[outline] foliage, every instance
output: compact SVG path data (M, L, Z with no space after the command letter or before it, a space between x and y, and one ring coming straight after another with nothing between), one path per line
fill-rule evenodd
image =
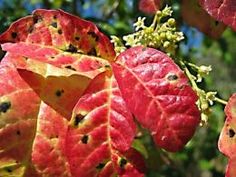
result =
M114 35L112 40L115 44L116 55L121 54L114 60L115 54L112 46L106 37L92 24L59 11L59 18L53 18L52 14L57 11L45 12L47 18L28 17L15 23L7 32L2 35L2 47L7 53L1 63L1 82L3 86L1 93L0 117L3 121L2 128L2 137L10 137L1 145L3 149L0 174L4 176L11 174L21 174L37 176L43 173L53 176L63 176L119 174L125 176L139 175L154 176L223 176L225 159L217 152L216 145L217 137L223 124L222 106L216 102L226 104L219 96L226 98L235 91L234 77L235 56L234 43L236 34L228 29L222 34L226 26L212 18L213 17L234 29L233 12L234 4L233 0L213 3L209 0L201 1L194 0L177 2L169 1L115 1L111 0L87 1L66 0L54 1L40 0L25 4L24 0L9 5L3 0L0 8L7 7L15 8L19 4L17 13L11 14L12 10L4 9L9 18L3 14L0 19L3 23L1 31L5 30L12 20L19 18L37 7L55 8L59 7L93 21L107 34ZM219 141L219 148L229 159L226 177L234 176L234 158L228 150L232 148L234 140L233 131L233 121L230 110L233 110L234 95L227 105L225 111L228 116ZM183 151L172 154L158 148L160 147L173 151L179 150L191 137L199 121L197 107L201 113L201 127ZM170 13L155 11L167 4L172 5L174 18L169 18ZM215 41L186 26L183 22L196 27L210 36L219 40ZM142 18L139 9L146 13L155 14L153 21L149 16ZM135 32L131 32L133 20L138 17L140 19L134 24ZM182 118L180 114L195 117L189 120ZM161 52L147 47L153 47L168 54L172 59ZM185 107L184 101L186 92L189 98ZM172 110L179 114L172 119L171 114ZM200 35L204 40L196 40L195 34ZM171 40L175 36L181 33L179 40ZM185 43L178 44L183 38L182 31L185 36ZM181 124L185 121L191 127L186 127ZM40 15L44 16L44 11L37 10ZM187 109L194 110L192 115L188 113ZM73 24L70 28L65 27L68 23ZM186 82L189 78L192 89ZM21 138L21 144L14 144ZM96 153L91 153L92 150L101 150ZM170 99L170 93L174 94L174 98ZM167 125L175 125L171 130ZM18 155L23 153L28 154L23 157ZM40 153L51 154L46 157ZM82 159L75 158L77 153ZM58 163L52 163L59 157ZM167 78L178 78L171 81ZM153 140L158 147L154 148ZM179 25L182 32L177 31ZM160 40L158 36L166 36ZM149 110L148 105L160 105L152 106ZM169 103L175 103L171 108ZM183 105L182 111L178 105ZM170 67L166 70L166 63ZM84 159L88 159L79 166ZM201 47L191 50L196 46ZM214 75L209 75L210 70ZM146 47L135 47L141 45ZM23 112L18 110L29 110ZM81 28L76 28L82 24ZM101 139L96 137L105 137Z
M132 115L133 114L142 126L150 130L157 145L173 152L181 149L193 135L199 120L199 112L195 103L197 98L180 69L165 54L155 50L141 47L128 49L124 52L113 62L114 51L106 37L91 23L67 14L62 11L44 10L36 10L32 15L19 20L11 25L9 29L0 36L2 47L7 53L2 62L8 69L8 65L20 69L19 74L31 87L39 97L38 103L28 106L38 110L34 118L37 123L31 131L31 139L24 142L29 146L25 150L21 149L23 153L30 152L27 160L28 165L24 167L23 160L13 156L8 152L9 146L2 147L6 154L2 160L6 168L11 170L10 174L21 175L76 176L87 176L119 174L121 176L144 176L135 164L140 162L129 159L129 151L135 158L135 151L130 147L135 135L135 125ZM9 96L3 94L4 99L1 103L1 112L8 122L10 113L20 106L18 102L13 103ZM21 129L13 127L14 132L16 137L21 137ZM10 151L16 151L20 145L10 147ZM22 120L18 119L14 124L22 126ZM108 61L106 65L102 65L101 59ZM128 84L127 79L133 82L132 86ZM50 156L43 156L43 154L53 154ZM146 107L142 107L144 99ZM101 67L106 68L103 73ZM19 92L17 88L13 93ZM7 82L5 87L10 87ZM3 74L4 79L8 76ZM174 103L173 107L168 104ZM68 29L67 24L71 24ZM8 127L12 127L11 123Z
M236 94L235 94L233 95L232 95L226 107L225 108L225 113L227 117L223 128L220 136L219 143L219 148L222 153L229 157L229 163L227 167L226 173L226 177L230 177L234 176L236 172L235 169L235 165L236 161L234 153L235 147L235 125L236 107Z

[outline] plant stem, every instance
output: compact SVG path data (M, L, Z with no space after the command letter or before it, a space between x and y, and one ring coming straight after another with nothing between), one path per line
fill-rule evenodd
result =
M199 91L200 90L197 85L195 81L194 80L195 76L192 75L189 70L186 66L184 62L182 61L180 61L181 66L182 64L183 69L185 72L190 81L192 86L195 91Z
M156 28L155 27L157 20L157 13L156 13L153 20L152 25L151 23L150 27Z
M228 102L220 98L217 97L213 100L224 105L228 104L226 103Z
M199 98L201 97L201 93L204 92L203 90L198 87L194 79L195 77L196 76L192 75L184 62L185 61L180 61L181 67L182 65L184 72L185 70L185 73L189 79L191 84L193 88L197 93L197 94L199 97ZM222 104L224 105L228 104L226 103L228 102L220 98L216 97L215 97L214 101ZM187 63L189 66L194 68L197 69L197 66L191 63Z

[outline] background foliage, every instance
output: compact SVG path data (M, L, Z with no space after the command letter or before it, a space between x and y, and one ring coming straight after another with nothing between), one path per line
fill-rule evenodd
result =
M218 151L217 146L218 137L224 121L223 106L219 105L215 105L212 110L212 114L207 125L198 129L194 138L188 144L185 149L180 152L174 154L156 150L151 145L149 137L143 140L148 146L148 159L149 167L147 177L162 177L166 176L177 177L223 177L226 163L226 158ZM104 32L108 35L115 35L120 37L133 31L132 25L138 16L146 16L138 10L138 0L49 0L0 0L0 33L6 30L11 23L17 19L31 13L36 8L56 9L60 8L73 14L92 21ZM174 17L177 21L179 27L184 33L186 39L180 45L179 56L187 58L198 64L212 65L213 70L200 86L206 90L213 90L218 91L219 96L227 100L232 93L236 91L236 51L234 47L236 44L236 33L228 28L219 39L215 40L203 34L196 29L185 24L181 16L181 8L179 0L166 1L174 8ZM151 17L147 17L147 21L151 21ZM0 55L4 55L2 51Z

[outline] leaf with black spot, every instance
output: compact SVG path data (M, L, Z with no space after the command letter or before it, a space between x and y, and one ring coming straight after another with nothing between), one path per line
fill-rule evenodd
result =
M127 174L140 177L144 174L132 164L136 162L128 162L129 157L122 153L129 151L130 147L135 135L135 124L132 115L128 110L117 85L116 81L113 76L109 77L109 72L104 72L95 77L91 82L83 95L74 108L73 115L74 115L70 121L71 129L70 127L71 137L67 137L72 141L68 141L67 148L70 154L75 154L81 151L84 153L80 153L80 158L76 159L77 168L79 168L82 176L98 176L108 171L115 175L121 176ZM90 159L97 159L94 162ZM73 172L76 168L72 167ZM92 170L90 171L86 170L87 168ZM84 117L84 113L86 113L86 117ZM73 136L75 132L77 136ZM126 171L126 163L128 168ZM124 159L120 161L121 157ZM74 146L75 142L77 146ZM78 124L78 126L73 126ZM127 162L124 160L127 159Z
M90 82L93 76L89 73L76 72L72 70L64 68L59 68L52 65L35 60L27 59L27 67L23 69L17 69L23 79L31 86L44 102L48 104L57 111L65 117L71 119L72 111L78 100Z
M167 79L170 81L174 81L178 79L178 76L174 74L171 74L167 76Z
M85 54L89 53L95 56L99 52L99 57L112 62L115 58L115 53L114 48L110 41L108 37L101 33L98 29L92 22L86 21L82 19L69 14L61 10L50 10L38 9L33 12L33 15L28 16L17 21L13 23L7 31L0 35L0 43L2 46L3 50L13 53L17 55L33 58L40 59L45 62L46 60L40 55L51 57L46 54L40 53L40 51L47 51L52 54L56 52L63 54L65 50L66 51L72 54L75 53L81 53ZM33 48L25 48L21 46L32 45L35 44ZM95 52L94 48L96 48L96 53Z
M235 155L236 149L236 141L235 137L236 123L236 93L234 93L230 98L225 108L225 112L226 116L227 116L225 121L224 126L221 131L220 137L218 143L218 147L221 152L229 158L228 166L226 170L226 176L228 177L232 177L236 176L236 167L235 169L236 161L236 153Z

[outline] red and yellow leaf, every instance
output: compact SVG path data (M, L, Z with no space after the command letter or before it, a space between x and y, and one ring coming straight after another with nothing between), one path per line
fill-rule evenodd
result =
M40 97L44 102L48 104L54 109L68 119L70 119L73 107L74 107L93 77L101 72L105 70L105 68L103 69L96 70L89 72L81 72L63 68L59 68L54 66L50 64L44 63L36 60L26 59L23 57L15 56L11 53L6 55L3 60L3 64L13 63L18 69L20 75L33 89Z
M70 119L72 111L74 107L92 79L85 74L76 72L71 70L58 68L53 66L53 65L42 63L32 60L32 64L28 59L28 66L27 70L18 70L21 76L34 90L40 97L43 101L49 105L59 113L68 119Z
M236 157L235 153L236 147L236 94L233 94L229 100L225 108L225 113L227 117L223 128L221 132L221 133L218 144L219 150L229 158L229 163L227 167L226 173L226 177L234 177L236 174L236 167L235 169L236 161Z
M214 18L217 20L222 22L229 26L235 31L236 31L236 4L235 0L199 0L199 2L204 9Z
M68 121L49 106L42 102L41 101L40 109L37 118L37 128L35 132L35 135L32 148L32 164L36 170L38 175L40 176L57 177L55 176L66 177L71 177L72 175L70 169L70 165L66 157L66 142L68 127Z
M2 63L9 63L9 62L13 63L17 66L16 67L20 66L22 67L26 65L27 65L26 60L30 58L31 59L37 60L43 62L62 68L66 68L74 71L83 72L87 72L95 76L101 72L101 70L104 71L106 67L109 67L109 63L108 61L98 57L91 56L79 54L65 53L61 53L55 54L48 52L50 53L42 53L36 49L31 49L34 51L30 52L29 47L23 48L22 50L22 46L18 44L11 44L7 43L2 45L3 49L8 52L8 56L3 59Z
M1 129L0 134L2 138L0 142L0 176L12 176L39 177L44 176L53 177L57 176L66 177L74 176L87 177L98 176L102 177L116 175L123 177L138 176L144 176L143 172L144 162L142 157L131 145L136 133L136 126L132 115L127 108L115 80L110 71L107 73L103 71L110 67L109 62L113 61L115 54L109 39L99 32L95 25L59 10L36 10L32 16L25 17L12 24L6 32L0 36L2 47L7 53L0 65L0 82L2 82L0 90L0 109Z
M213 38L219 38L224 31L226 27L225 25L221 23L216 21L200 7L197 0L182 0L181 9L182 17L184 21L185 22L189 25L197 28L197 29Z
M40 99L37 95L22 79L17 72L14 66L6 65L1 65L0 68L0 121L1 119L0 128L0 170L0 176L17 176L36 177L38 176L33 165L32 166L31 159L32 145L36 130L36 124L38 111L39 109Z
M1 138L0 145L1 150L0 155L0 176L12 176L38 177L44 176L53 177L57 176L66 177L75 176L86 177L99 176L103 177L118 174L123 177L130 176L144 176L141 169L144 164L142 157L139 153L130 147L136 132L132 115L127 109L124 101L121 96L114 77L110 78L103 73L99 75L92 81L85 94L80 100L73 111L73 116L70 122L51 106L42 102L35 92L23 81L13 66L1 65L0 72L0 80L2 86L0 90L1 97L0 106L1 130L0 134ZM7 82L10 77L12 82Z
M2 45L2 49L25 57L29 57L46 61L57 60L62 60L66 63L66 60L71 60L75 57L79 57L82 55L80 54L96 56L112 61L114 59L115 53L112 45L107 37L98 30L96 26L92 23L79 18L62 11L63 10L47 10L39 9L34 11L32 15L21 19L12 24L8 30L0 36L0 43L5 45ZM68 57L68 53L78 54L70 57Z
M153 137L157 145L169 151L179 151L190 139L192 137L199 122L199 111L195 103L197 100L197 96L190 86L186 77L180 69L166 54L154 49L141 47L134 47L127 50L119 55L117 60L113 65L113 70L123 97L126 102L128 107L135 116L141 125L150 130Z
M126 153L130 150L131 144L135 135L135 125L131 113L127 110L126 105L121 95L114 77L108 77L103 73L94 79L84 95L79 101L73 112L73 117L71 120L71 126L69 130L70 131L67 144L68 154L69 154L68 158L71 163L72 171L74 176L88 177L95 176L111 176L118 173L121 176L143 176L143 174L137 169L135 165L131 163L133 158L130 160Z

